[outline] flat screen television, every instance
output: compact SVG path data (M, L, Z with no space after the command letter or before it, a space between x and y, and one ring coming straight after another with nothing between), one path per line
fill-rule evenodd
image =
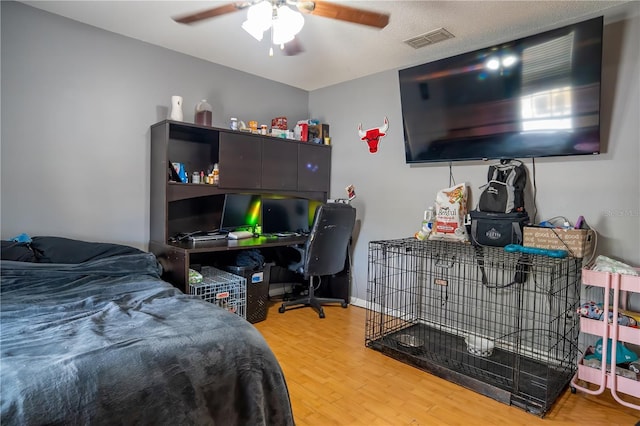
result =
M309 202L307 199L293 198L262 198L262 234L268 234L291 233L309 233Z
M260 208L260 196L256 195L231 193L225 195L223 210L222 214L220 230L224 232L229 232L237 230L253 230L259 220Z
M504 159L591 154L600 153L600 101L603 17L599 17L542 33L405 69L399 70L399 81L407 163L444 162L461 160Z

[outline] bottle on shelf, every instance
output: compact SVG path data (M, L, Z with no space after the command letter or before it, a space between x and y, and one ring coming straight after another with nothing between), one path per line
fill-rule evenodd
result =
M219 170L218 165L216 162L213 167L213 183L214 185L218 185L219 183Z
M433 206L429 206L427 210L425 210L422 223L421 229L415 234L416 238L420 240L427 240L433 228L435 220L435 210Z
M183 98L180 96L171 96L172 109L171 107L170 119L176 121L183 121L183 113L182 108Z
M207 172L205 174L205 183L208 184L213 184L213 166L212 164L207 168Z
M196 105L195 112L195 124L203 125L208 126L212 126L212 107L207 101L203 99Z

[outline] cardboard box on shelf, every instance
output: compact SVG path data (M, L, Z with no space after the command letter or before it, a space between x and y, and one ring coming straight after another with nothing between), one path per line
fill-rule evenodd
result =
M570 256L578 258L583 258L592 254L594 239L594 231L583 229L568 229L541 227L525 226L523 236L523 246L551 249L567 250Z

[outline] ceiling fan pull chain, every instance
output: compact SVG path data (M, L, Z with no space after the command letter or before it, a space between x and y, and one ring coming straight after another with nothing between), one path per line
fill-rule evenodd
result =
M271 40L269 52L269 56L272 57L273 57L273 26L271 26L270 31L271 36Z

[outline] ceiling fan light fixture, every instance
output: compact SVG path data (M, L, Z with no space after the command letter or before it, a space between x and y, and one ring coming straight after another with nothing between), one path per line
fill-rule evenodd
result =
M294 38L301 30L304 24L304 19L301 13L294 11L287 6L280 6L277 11L277 14L272 21L273 37L273 44L280 45L284 44L294 39Z
M272 6L270 2L265 0L249 7L247 14L247 20L243 22L242 27L244 30L257 40L260 41L263 39L263 33L270 28L272 19Z
M294 34L287 32L286 29L279 25L274 22L273 29L273 44L277 45L284 44L294 39Z
M293 10L288 6L283 4L276 9L271 2L265 0L249 7L247 14L247 20L243 22L242 28L253 37L260 42L263 38L264 32L270 29L272 30L272 43L278 45L282 45L294 39L295 35L299 33L304 25L304 19L301 13Z
M286 25L288 31L294 35L298 34L302 29L304 25L304 19L303 15L299 12L295 11L288 6L283 5L278 8L277 19L282 22Z
M260 41L263 39L264 31L263 29L255 24L255 22L248 20L247 20L243 22L242 27L244 30L257 40Z

